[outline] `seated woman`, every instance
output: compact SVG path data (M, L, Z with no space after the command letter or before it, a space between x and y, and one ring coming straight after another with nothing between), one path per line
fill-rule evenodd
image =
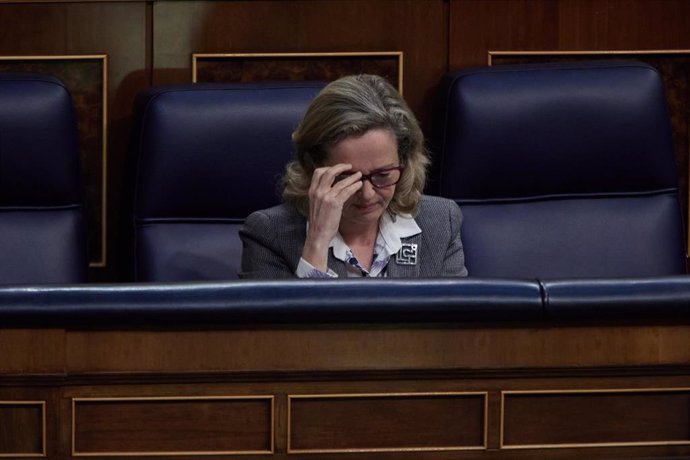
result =
M325 87L311 104L293 137L297 158L288 165L283 180L284 204L250 214L240 234L243 242L242 269L240 276L244 278L419 277L467 276L460 233L462 217L459 207L451 200L422 195L429 161L424 146L423 134L413 114L396 90L382 76L360 75L341 78Z

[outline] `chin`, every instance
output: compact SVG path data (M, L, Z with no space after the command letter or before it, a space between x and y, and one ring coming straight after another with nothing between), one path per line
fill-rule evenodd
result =
M367 223L378 222L384 211L386 209L380 206L375 206L369 210L365 209L361 209L354 207L347 214L343 216L346 221L352 222Z

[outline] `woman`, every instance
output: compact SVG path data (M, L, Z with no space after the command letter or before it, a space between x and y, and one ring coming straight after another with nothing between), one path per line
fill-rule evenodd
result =
M242 278L411 277L467 276L460 234L462 217L459 207L450 200L422 195L429 161L424 148L423 134L413 114L396 90L382 76L360 75L341 78L325 87L313 101L293 136L297 159L288 165L283 181L284 204L251 214L240 233L243 243Z

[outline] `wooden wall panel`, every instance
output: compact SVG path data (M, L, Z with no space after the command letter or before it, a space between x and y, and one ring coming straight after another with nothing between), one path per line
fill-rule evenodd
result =
M668 49L687 48L690 44L690 3L684 0L593 0L575 1L560 1L559 22L559 49Z
M366 328L350 327L293 331L289 328L262 328L227 331L204 330L165 331L155 334L133 330L123 331L67 331L65 346L65 366L75 372L146 372L154 366L156 371L167 373L191 371L210 372L219 369L231 369L238 372L308 369L314 371L333 369L375 369L391 371L408 369L501 367L543 368L565 364L585 367L645 365L657 366L690 364L690 349L687 345L690 332L690 325L676 325L601 327L523 328L506 326L498 328L467 327L455 332L449 323L446 331L420 325L415 329L399 329L395 327L372 333ZM473 349L478 343L484 345L478 354ZM573 361L564 363L564 355ZM322 352L324 347L330 351L327 355Z
M288 421L289 453L310 453L366 451L403 451L484 449L486 445L486 394L434 394L412 393L408 394L370 394L293 396L289 398L289 416Z
M154 4L154 84L191 82L191 53L245 53L402 51L404 55L403 75L406 99L424 125L430 124L433 89L446 69L447 43L446 20L447 4L440 0L427 1L409 0L325 0L317 2L306 0L287 1L229 1L221 2L199 1L162 2Z
M42 457L45 453L45 403L38 401L4 401L0 400L0 457L11 456L25 456L30 455Z
M559 19L559 2L551 0L496 0L490 1L452 0L450 4L449 17L449 69L454 69L486 65L488 50L511 49L533 50L538 49L557 49L559 41L558 23Z
M686 458L690 453L689 430L690 372L687 346L688 325L677 325L664 328L616 326L580 327L578 331L553 323L523 323L521 334L478 323L469 328L443 323L421 331L428 339L420 340L420 324L379 325L360 324L347 331L352 339L346 344L344 332L330 325L291 325L273 341L263 328L246 329L242 335L220 325L210 334L161 326L132 325L114 330L87 329L78 334L93 336L82 343L103 344L101 360L119 362L128 354L141 366L102 366L99 361L67 362L60 373L37 371L31 354L17 360L16 373L0 372L0 401L9 402L10 409L0 407L0 451L39 452L39 424L35 402L45 402L47 459L64 459L76 456L150 458L180 458L177 454L203 451L227 458L255 458L239 452L261 452L256 458L326 458L439 460L453 458L536 459ZM8 336L3 345L12 350L26 346L23 336ZM129 351L117 346L110 338L118 333L133 346ZM48 343L41 336L54 334L49 328L31 331L37 343ZM13 413L18 402L31 402L31 409ZM233 360L221 361L221 354L234 354ZM184 458L202 458L201 454L188 454ZM179 370L166 363L175 360ZM61 340L69 341L70 330ZM466 337L472 329L480 333ZM448 452L469 449L473 452Z
M26 373L13 375L0 371L0 459L8 458L29 457L65 458L59 438L61 412L58 408L59 390L50 386L60 380L60 376L54 373L38 372L29 365ZM35 377L37 374L46 377L46 384L33 385L23 379Z
M488 52L513 50L530 51L561 50L627 50L690 49L690 3L684 0L498 0L487 1L466 0L451 0L449 15L449 69L486 65Z
M504 395L503 447L513 448L544 447L561 448L574 446L656 444L690 444L690 390L684 389L677 391L612 391L544 392L508 393Z
M58 329L53 329L37 335L33 330L19 329L2 329L0 333L0 374L37 373L58 373L64 371L64 359L65 355L64 340L64 330Z
M74 430L73 435L73 455L197 455L244 454L273 453L273 397L202 397L140 398L74 399L73 406Z

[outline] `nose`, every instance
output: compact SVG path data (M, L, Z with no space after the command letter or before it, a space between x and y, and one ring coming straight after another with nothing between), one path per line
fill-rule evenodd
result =
M362 182L362 186L359 191L359 193L365 200L369 199L375 195L375 190L370 180L363 180Z

